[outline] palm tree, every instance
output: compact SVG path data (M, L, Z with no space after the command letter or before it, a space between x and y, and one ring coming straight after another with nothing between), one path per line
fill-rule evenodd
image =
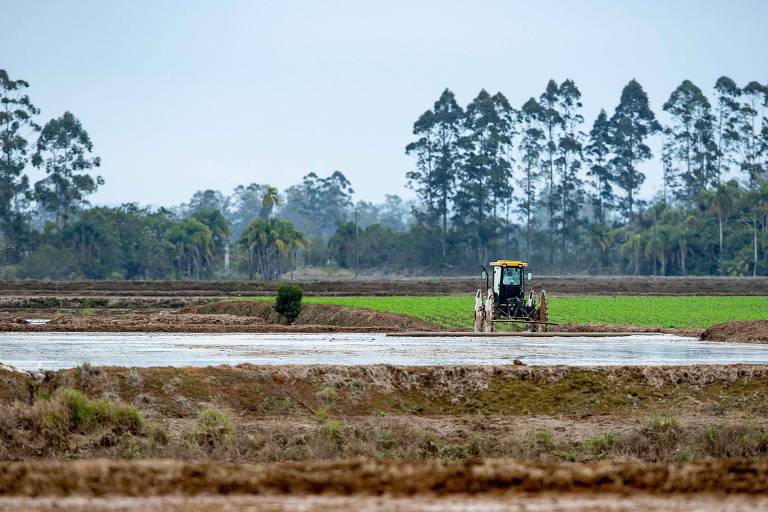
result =
M174 262L180 274L199 279L202 270L208 267L212 258L213 240L211 230L199 220L193 218L184 220L176 224L168 231L167 238L174 248Z
M260 213L261 218L265 219L269 219L270 216L275 207L280 204L280 199L278 191L276 187L272 186L267 186L264 194L262 198L262 209Z
M640 258L642 246L642 236L638 233L629 230L626 240L619 248L620 253L625 256L629 256L633 265L633 275L639 275Z
M739 188L738 184L734 179L726 183L719 183L714 190L705 191L703 194L704 203L709 212L717 215L719 232L719 252L718 256L719 266L722 266L722 261L724 257L724 226L727 222L728 217L733 209L737 198L739 194Z
M591 247L595 250L596 253L595 258L597 262L598 270L599 275L603 273L603 265L605 260L605 256L611 244L611 230L607 225L603 223L589 225L588 234Z
M280 219L259 219L254 220L246 229L241 236L239 244L246 250L248 258L248 265L249 275L252 280L255 271L259 272L264 280L272 279L279 270L280 257L291 256L291 263L295 263L295 253L291 252L301 248L308 250L310 245L308 240L288 221Z

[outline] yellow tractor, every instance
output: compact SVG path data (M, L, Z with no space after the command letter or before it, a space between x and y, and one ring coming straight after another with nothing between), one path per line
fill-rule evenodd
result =
M495 323L510 323L514 328L523 329L539 330L544 326L549 325L546 292L542 290L541 294L536 298L533 288L528 289L527 284L534 278L527 262L512 260L499 260L490 263L491 274L482 266L481 278L485 280L486 290L484 295L480 289L476 294L474 331L492 332ZM486 298L483 304L483 294Z

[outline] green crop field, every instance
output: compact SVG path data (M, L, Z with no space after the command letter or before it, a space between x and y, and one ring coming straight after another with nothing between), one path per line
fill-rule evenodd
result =
M607 297L585 296L550 297L550 320L559 323L610 323L640 326L686 328L705 328L717 323L735 320L768 319L768 297L760 296L613 296ZM396 297L304 297L307 303L335 304L384 312L406 315L433 322L446 328L472 328L474 296L400 296Z

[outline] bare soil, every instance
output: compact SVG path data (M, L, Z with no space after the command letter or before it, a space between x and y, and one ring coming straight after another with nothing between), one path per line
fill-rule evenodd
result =
M200 297L253 296L274 294L277 286L286 281L224 282L200 281L50 281L27 280L23 281L0 281L0 297L37 297L38 301L60 297L88 297L105 301L112 297L139 297L169 300ZM668 277L632 276L535 276L535 289L545 289L552 294L686 295L768 295L768 277ZM424 295L470 293L484 283L479 278L472 277L394 279L378 278L324 281L312 280L296 281L308 295Z
M622 493L579 492L508 493L501 495L462 495L440 496L416 495L407 497L354 495L348 496L310 495L284 496L261 496L241 495L225 496L203 495L192 497L177 496L133 497L116 496L106 497L29 498L25 497L0 498L0 512L123 512L139 510L153 512L323 512L331 510L341 512L589 512L601 511L622 512L676 512L692 510L703 512L756 512L768 509L768 497L748 494L729 495L715 494L653 494L644 492Z
M737 342L768 343L768 320L754 320L750 321L734 321L714 325L704 331L701 335L702 340L714 341Z
M190 306L180 310L142 311L100 309L87 312L25 309L8 311L0 314L0 332L162 332L215 333L314 332L392 332L409 330L428 331L438 331L439 327L431 323L403 316L335 305L313 304L304 304L300 314L293 324L286 325L285 320L278 315L270 302L254 301L223 301L196 306ZM28 318L49 319L46 324L30 324Z
M304 462L287 462L258 465L177 461L141 461L135 462L102 460L63 462L16 462L0 464L0 496L77 496L251 495L309 494L342 495L434 496L504 494L512 491L533 493L590 491L620 493L641 491L665 494L756 494L768 492L768 461L714 460L667 464L609 461L594 463L543 463L501 459L477 459L461 462L448 462L436 460L418 462L355 459L342 461Z

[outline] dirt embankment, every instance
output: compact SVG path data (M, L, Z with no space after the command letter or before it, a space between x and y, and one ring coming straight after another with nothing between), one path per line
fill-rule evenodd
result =
M760 365L718 365L663 367L611 367L467 366L405 367L385 365L356 366L260 366L245 364L234 367L225 366L202 368L79 368L47 373L44 382L34 384L26 374L0 371L0 376L5 384L0 398L4 404L30 401L32 391L49 396L57 389L71 387L95 397L108 397L132 404L153 417L190 418L208 405L224 408L244 417L260 417L313 414L321 410L332 415L459 415L463 414L540 415L572 415L582 417L601 414L630 416L640 411L655 413L672 412L691 405L700 411L735 411L762 417L768 415L768 406L762 398L768 394L768 367Z
M602 462L593 464L541 463L490 459L451 463L436 460L413 462L359 459L347 461L287 463L260 465L241 465L204 462L151 461L139 462L101 461L4 463L0 465L0 494L7 496L60 496L71 495L94 496L112 495L133 496L181 494L185 495L290 494L295 495L318 494L350 495L354 494L407 496L418 495L477 495L491 493L565 491L596 491L617 493L643 491L662 493L745 493L754 494L768 492L768 461L704 461L673 464L655 464L631 462Z
M714 325L704 331L701 335L701 340L713 341L736 342L763 343L768 343L768 320L753 320L751 321L734 321Z
M45 458L213 459L234 462L264 462L286 460L335 460L360 457L406 460L465 460L480 457L507 457L543 461L590 461L613 458L674 463L691 459L746 457L768 459L768 407L763 399L768 391L768 369L762 366L618 368L520 367L429 367L251 366L199 368L97 368L86 365L79 368L48 373L38 380L22 373L0 371L3 384L0 406L0 460L25 460Z
M132 297L175 297L179 298L272 295L282 281L226 282L192 281L29 281L0 281L0 296L38 296L40 300L47 297L54 301L58 297L74 296L107 298L111 296ZM631 276L535 276L534 287L538 290L544 288L551 294L567 294L676 295L685 294L708 295L768 295L768 277L743 278L721 277L667 277ZM445 278L429 278L399 279L372 279L321 281L296 281L308 295L423 295L471 293L483 284L478 277Z
M196 306L189 306L177 312L168 311L154 312L121 312L116 314L103 310L90 314L37 314L33 311L23 313L0 313L0 332L174 332L207 333L326 332L391 332L407 330L434 331L439 329L436 325L408 317L334 305L304 304L300 315L292 325L286 325L284 319L275 312L272 301L223 301ZM41 316L51 318L45 324L30 324L25 318Z

